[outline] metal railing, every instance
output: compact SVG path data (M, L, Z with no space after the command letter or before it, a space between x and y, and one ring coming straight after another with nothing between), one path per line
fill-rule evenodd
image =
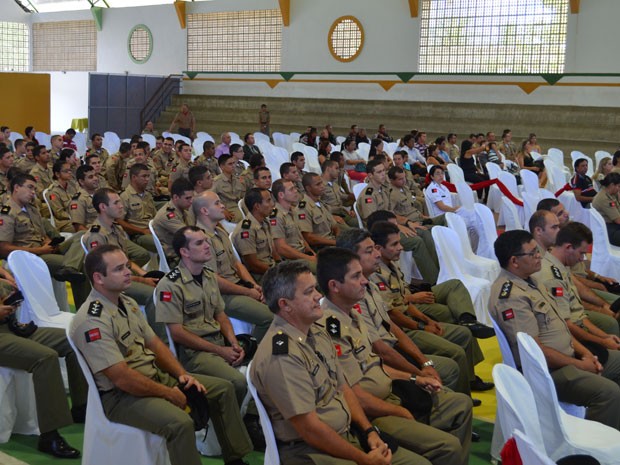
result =
M182 75L169 75L162 83L145 105L140 113L140 129L144 128L147 121L152 121L158 118L166 106L170 104L172 95L176 95L180 93L181 82L183 77Z

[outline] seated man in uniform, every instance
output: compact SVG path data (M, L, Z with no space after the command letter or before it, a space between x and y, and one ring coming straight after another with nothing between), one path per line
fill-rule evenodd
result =
M253 188L245 195L244 202L249 212L248 218L237 224L232 235L232 241L243 262L258 283L266 271L278 261L280 261L280 257L274 247L269 222L270 214L275 216L273 212L274 204L273 199L268 190L264 189Z
M188 178L193 188L195 197L208 190L211 190L213 186L213 175L209 168L204 165L196 165L191 167L188 173Z
M292 181L296 186L299 190L303 195L305 187L302 181L302 177L297 168L294 164L289 162L285 162L280 165L280 173L281 179Z
M337 356L324 327L315 323L323 315L319 302L321 298L315 277L305 263L300 261L286 261L269 270L265 277L265 289L267 304L275 316L269 331L257 350L251 368L251 378L271 420L282 465L318 463L326 465L353 465L357 464L380 465L430 465L427 460L400 446L393 454L366 417L355 395L347 383L338 361ZM366 443L364 450L353 430L360 431L359 437Z
M251 451L251 444L244 428L231 384L221 379L202 375L190 375L148 325L134 300L122 293L131 285L131 273L127 257L117 246L105 245L92 251L86 258L85 269L94 289L77 313L70 326L70 337L85 358L95 379L105 414L113 422L125 424L163 436L166 440L171 465L201 465L201 460L195 446L194 422L186 411L187 399L184 391L193 386L207 397L210 415L222 449L225 465L246 465L242 458Z
M445 215L441 215L430 218L424 214L415 196L407 185L405 170L397 166L394 166L388 170L388 176L391 186L389 190L391 210L397 215L406 218L406 225L413 229L418 233L425 228L419 227L423 225L439 225L446 226Z
M381 357L372 352L372 337L356 306L363 299L368 281L365 277L358 256L351 251L339 248L327 248L318 253L317 280L326 297L321 304L323 315L319 322L325 326L331 338L347 381L358 398L363 409L375 426L393 436L399 444L423 456L433 464L467 465L472 431L472 402L465 394L442 391L441 383L435 378L424 376L412 377L411 373L398 370L384 365ZM432 398L432 407L425 412L410 410L401 403L410 399L401 399L394 392L401 383L414 385L429 393Z
M239 260L234 253L228 232L219 224L224 218L224 205L214 191L207 191L194 198L192 206L197 222L197 226L203 229L207 236L212 253L207 265L211 269L216 272L219 290L225 303L225 309L227 316L248 322L254 325L253 335L260 343L273 318L271 313L264 303L262 289L248 270Z
M351 207L354 198L353 194L346 192L342 186L338 183L340 172L339 163L334 160L326 160L322 165L323 173L322 177L325 184L325 190L321 197L321 201L327 206L337 222L340 224L344 223L350 227L358 227L359 224L354 210L345 207Z
M242 199L246 192L244 183L238 177L234 176L234 168L236 161L231 155L223 154L218 158L218 162L221 172L214 180L214 184L212 189L216 192L226 207L226 220L235 223L241 222L242 217L238 204L239 200Z
M304 238L315 251L327 246L334 246L336 238L340 231L339 227L328 207L320 200L325 190L325 185L322 178L317 173L308 173L302 178L305 194L297 205L297 222Z
M609 351L607 363L603 366L595 356L572 336L552 295L531 276L541 270L541 257L538 245L529 232L520 230L504 232L495 242L494 249L502 270L498 278L492 285L489 312L507 337L517 366L521 366L517 342L517 332L524 332L533 337L541 347L549 368L560 401L586 406L586 418L600 422L616 429L620 428L620 351Z
M125 214L123 218L118 218L118 222L129 235L132 241L144 248L155 253L157 252L154 243L152 235L148 227L148 223L154 218L157 211L154 202L152 194L146 190L151 178L151 171L147 165L140 163L136 163L130 168L129 173L130 183L127 187L120 195L122 201L125 209Z
M75 232L82 231L86 231L96 219L97 213L93 205L92 198L96 190L100 187L99 184L100 179L92 166L86 165L82 165L77 169L76 178L79 185L78 192L72 197L69 209L69 213L71 217L71 221Z
M77 186L73 179L73 173L69 163L61 158L53 164L52 168L54 179L46 194L47 202L50 206L54 222L55 229L60 232L69 233L73 233L74 229L71 223L70 212L70 205L72 198L77 193Z
M209 170L215 176L220 174L220 169L218 163L218 161L215 157L215 147L213 141L205 141L203 145L203 153L195 159L194 163L196 166L201 165L206 166Z

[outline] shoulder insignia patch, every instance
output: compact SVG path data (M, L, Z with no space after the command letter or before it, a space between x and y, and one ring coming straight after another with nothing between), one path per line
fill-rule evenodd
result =
M79 192L78 192L72 196L72 200L76 200L80 197L81 193Z
M175 218L175 212L173 211L171 211L166 214L166 215L168 219L172 219Z
M276 217L278 212L277 208L273 208L272 212L271 212L269 217L271 218L275 218Z
M170 212L174 212L175 210L175 208L171 206L169 208L168 206L166 210Z
M281 355L288 354L288 339L287 335L280 331L272 337L272 355Z
M564 289L561 287L552 287L551 290L554 297L563 297L564 295Z
M165 302L171 302L172 300L172 293L168 291L161 291L160 294L160 301Z
M95 225L91 226L90 231L94 233L98 233L100 231L101 227L101 226L97 224L93 224Z
M561 280L563 279L560 270L554 265L552 265L551 268L554 278Z
M372 187L367 187L366 190L365 195L369 196L373 194L374 190Z
M362 309L360 304L359 303L354 305L353 304L353 309L359 313L360 314L362 314Z
M251 221L249 219L245 219L244 221L243 219L242 226L241 224L242 229L250 229L251 225Z
M96 341L101 339L101 334L99 328L95 328L84 332L86 333L85 334L85 339L87 343L95 342Z
M512 308L510 309L508 309L502 312L502 317L504 321L508 321L509 320L514 319L514 312Z
M341 335L341 329L340 322L337 317L331 316L326 319L326 323L327 329L330 335L330 336L339 338Z
M172 281L176 281L181 275L180 271L177 267L170 271L170 272L165 276Z
M92 316L98 317L101 315L103 307L102 303L98 300L96 300L90 303L87 313Z
M271 226L276 226L277 224L277 219L275 218L270 218L269 222Z
M507 299L510 295L512 289L513 283L510 281L506 281L502 286L499 297L501 299Z
M0 208L0 213L3 214L8 214L10 212L11 208L9 205L3 205L1 209Z
M380 282L379 281L378 286L379 290L382 291L386 291L387 289L386 285L384 284L386 283Z
M305 208L306 204L306 202L304 201L300 201L298 204L298 208L303 209L301 208Z

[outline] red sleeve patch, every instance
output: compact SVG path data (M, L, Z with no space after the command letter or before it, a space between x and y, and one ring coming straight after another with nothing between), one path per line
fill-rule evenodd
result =
M360 304L358 303L353 306L353 310L354 309L360 314L362 314L362 310Z
M165 302L171 302L172 300L172 293L168 291L161 291L160 294L160 301Z
M387 288L385 284L386 283L381 282L379 284L378 282L378 287L380 291L385 291Z
M438 191L438 189L434 188L430 191L433 193L437 193Z
M3 219L0 219L0 226L3 225Z
M514 319L514 313L513 309L509 309L502 312L502 316L504 321L508 321L509 320Z
M335 344L334 348L335 346L336 353L338 357L342 356L342 349L340 345L341 344Z
M552 294L556 297L563 297L563 288L561 287L555 287L553 288L552 289Z
M272 226L276 226L277 224L277 219L273 218L275 219L270 219L270 225Z
M78 208L78 205L74 203L72 203L70 207L71 210L74 210Z
M243 231L241 234L241 238L244 239L250 238L249 237L249 232L247 231Z
M96 328L92 329L85 332L85 339L87 343L93 342L101 339L100 329Z
M93 248L97 247L99 245L98 242L99 241L94 241L90 243L90 247Z
M50 200L54 200L56 199L56 195L54 194L50 194Z
M373 203L373 199L371 198L366 198L365 201L366 204L369 204Z
M168 218L171 219L175 217L175 213L173 212L169 212L167 215Z
M301 220L305 220L306 216L305 214L299 214L298 217Z

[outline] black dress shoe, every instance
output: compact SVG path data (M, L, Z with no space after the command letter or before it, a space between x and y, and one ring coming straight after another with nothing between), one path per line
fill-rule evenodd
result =
M86 411L86 404L79 406L75 406L71 408L71 413L73 420L73 422L77 424L78 423L82 424L85 423Z
M472 432L472 442L479 442L481 438L479 434L473 431Z
M69 459L80 458L80 451L72 447L57 433L51 437L44 437L43 435L39 437L38 446L38 450L59 458Z
M481 400L476 398L472 398L472 402L474 407L477 407L481 405L482 403L482 401Z
M246 414L243 419L246 429L251 440L255 451L264 452L266 448L266 443L262 428L260 424L259 417L253 414Z
M482 324L476 321L472 322L463 322L459 324L466 327L471 331L473 336L480 339L484 339L489 338L495 336L495 332L493 328Z
M470 382L470 387L471 391L476 391L480 392L483 391L487 391L494 388L494 384L491 382L485 382L478 376L476 376L474 381Z
M53 274L53 278L59 281L67 281L73 283L83 283L86 279L86 275L80 272L73 268L69 267L62 267Z

